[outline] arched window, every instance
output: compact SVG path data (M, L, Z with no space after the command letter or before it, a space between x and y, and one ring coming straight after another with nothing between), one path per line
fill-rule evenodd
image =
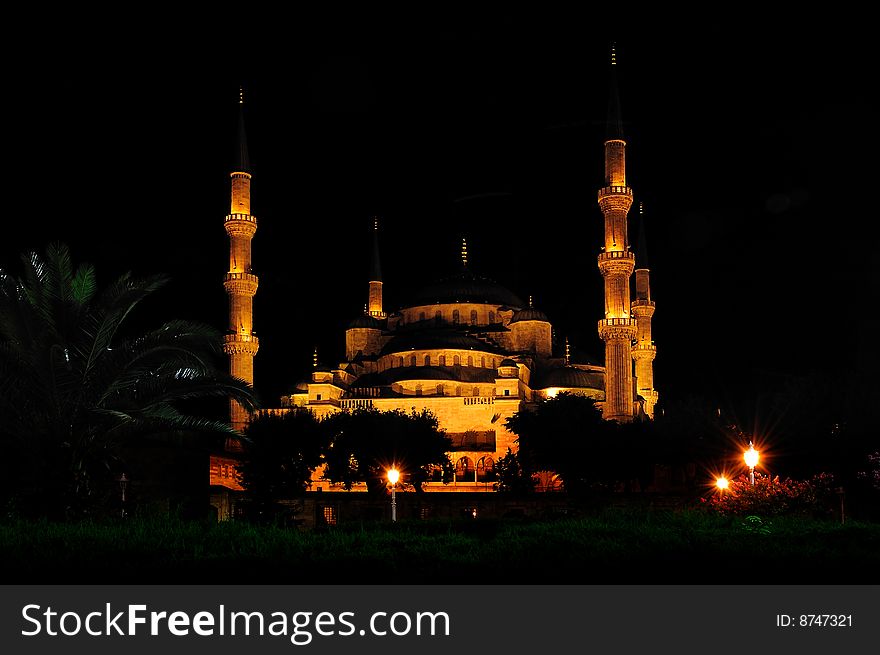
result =
M460 385L456 386L456 397L460 397L463 395L462 392L462 387L463 386Z
M447 365L446 364L446 359L445 355L440 355L438 359L438 365L442 367Z
M453 324L458 324L460 320L460 313L458 309L453 310Z
M458 460L455 466L455 476L456 482L475 482L475 469L473 460L466 456Z
M431 358L429 354L426 354L424 357L424 366L430 366L431 364Z
M467 361L467 365L470 367L474 366L473 365L473 358L472 356L468 356Z
M444 385L442 384L438 384L436 388L436 394L440 396L444 396Z
M461 363L459 355L454 355L453 361L453 365L456 366L460 366Z
M488 316L488 322L490 325L495 323L495 315L494 311L489 311Z
M442 321L442 314L441 310L436 310L435 315L435 322L439 325Z
M485 482L494 481L496 478L494 468L494 461L492 457L488 456L483 456L477 463L476 467L477 481L480 482Z
M481 367L484 368L486 367L486 361L485 357L481 357Z
M475 397L479 396L480 394L480 390L478 386L474 386L472 391L472 395Z
M419 321L425 321L426 319L426 313L424 312L420 312L419 317Z
M398 366L400 367L404 367L405 365L404 359L403 357L399 357L398 360Z
M423 394L422 384L417 384L415 392L416 396L422 396Z
M411 355L410 360L410 366L415 367L417 364L417 359L416 355Z
M470 324L472 325L476 325L478 320L477 317L478 315L476 310L471 310L470 315Z

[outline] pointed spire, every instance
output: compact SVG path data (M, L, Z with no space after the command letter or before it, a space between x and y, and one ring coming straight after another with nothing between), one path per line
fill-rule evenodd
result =
M570 354L570 346L568 337L566 335L565 342L565 350L564 361L566 366L569 366L571 361Z
M528 304L529 308L533 308L533 296L531 295L529 295Z
M317 345L314 350L313 357L313 368L317 368L318 366L318 352Z
M378 235L379 225L379 216L372 216L372 250L370 268L370 274L369 281L382 281L381 263L380 260Z
M462 267L465 271L467 269L468 261L467 245L466 238L462 237L461 255Z
M606 134L606 140L619 139L624 139L620 106L620 102L616 70L617 68L617 62L616 47L613 41L611 45L610 62L610 90Z
M645 222L643 202L639 202L639 221L638 236L635 257L636 267L640 269L648 269L649 265L647 251L647 245L644 226Z
M250 163L248 151L244 120L244 100L243 87L239 87L239 115L238 138L236 149L236 159L235 164L236 168L236 172L243 172L250 173Z

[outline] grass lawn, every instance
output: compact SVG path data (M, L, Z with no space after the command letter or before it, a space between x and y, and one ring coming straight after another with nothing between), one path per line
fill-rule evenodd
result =
M5 583L253 583L354 583L505 584L528 583L556 584L687 583L736 584L759 580L765 584L880 583L880 524L853 522L847 524L786 517L750 520L739 517L721 517L699 512L640 512L610 511L594 517L536 521L512 520L403 522L396 524L364 524L307 532L235 522L217 524L156 519L132 519L114 524L26 522L0 522L0 574Z

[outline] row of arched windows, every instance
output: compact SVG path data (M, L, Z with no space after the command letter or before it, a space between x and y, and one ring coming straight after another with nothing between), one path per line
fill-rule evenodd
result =
M446 388L444 384L437 384L435 390L437 396L444 396ZM422 396L424 391L422 384L417 384L415 390L415 396ZM474 386L471 393L473 397L480 397L480 389L478 386ZM455 395L459 397L463 395L463 387L459 384L455 389Z
M470 320L469 325L479 325L479 316L477 310L471 310L469 316ZM460 310L456 309L452 311L452 324L461 324L461 314ZM437 324L441 324L443 321L443 315L441 310L436 310L434 314L434 320ZM488 311L488 324L495 324L496 320L496 316L494 311ZM427 313L424 311L420 311L417 319L422 322L427 321Z
M494 462L493 458L489 456L484 456L478 460L476 466L470 457L464 456L457 461L455 467L455 482L487 482L495 479Z
M413 367L421 365L426 366L431 366L434 361L429 353L421 357L414 354L405 359L404 357L392 357L390 361L392 367L400 367L409 366ZM464 360L461 355L453 355L451 364L458 367L464 363L469 367L474 367L476 361L474 356L468 355ZM487 364L492 368L497 368L499 361L495 358L488 359L484 356L479 357L479 367L486 368ZM448 365L448 359L446 355L439 355L436 359L436 365L442 367Z
M492 457L487 455L479 459L475 466L473 460L469 457L465 456L460 458L456 463L454 470L454 482L490 482L496 480L496 474L494 468L495 463ZM443 477L442 469L437 467L432 467L430 481L435 482L443 482Z

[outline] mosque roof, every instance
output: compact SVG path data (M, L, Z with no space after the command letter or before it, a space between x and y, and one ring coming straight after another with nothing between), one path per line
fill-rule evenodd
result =
M596 371L586 371L570 366L564 366L546 370L539 375L538 380L532 381L531 387L537 389L543 389L552 387L567 388L577 388L604 389L604 376L602 372Z
M380 372L369 373L359 377L350 387L354 388L386 386L396 382L411 380L426 380L449 381L476 383L494 383L497 377L495 369L469 366L410 366L393 368Z
M381 329L381 321L371 316L364 314L362 314L353 319L348 325L348 329L357 328L362 328Z
M421 330L408 331L397 334L383 347L381 354L397 353L412 350L441 349L472 350L494 353L500 353L498 347L459 330L438 328L430 328Z
M541 311L532 307L527 307L527 308L517 311L512 317L510 321L511 324L516 322L530 320L549 322L548 316Z

